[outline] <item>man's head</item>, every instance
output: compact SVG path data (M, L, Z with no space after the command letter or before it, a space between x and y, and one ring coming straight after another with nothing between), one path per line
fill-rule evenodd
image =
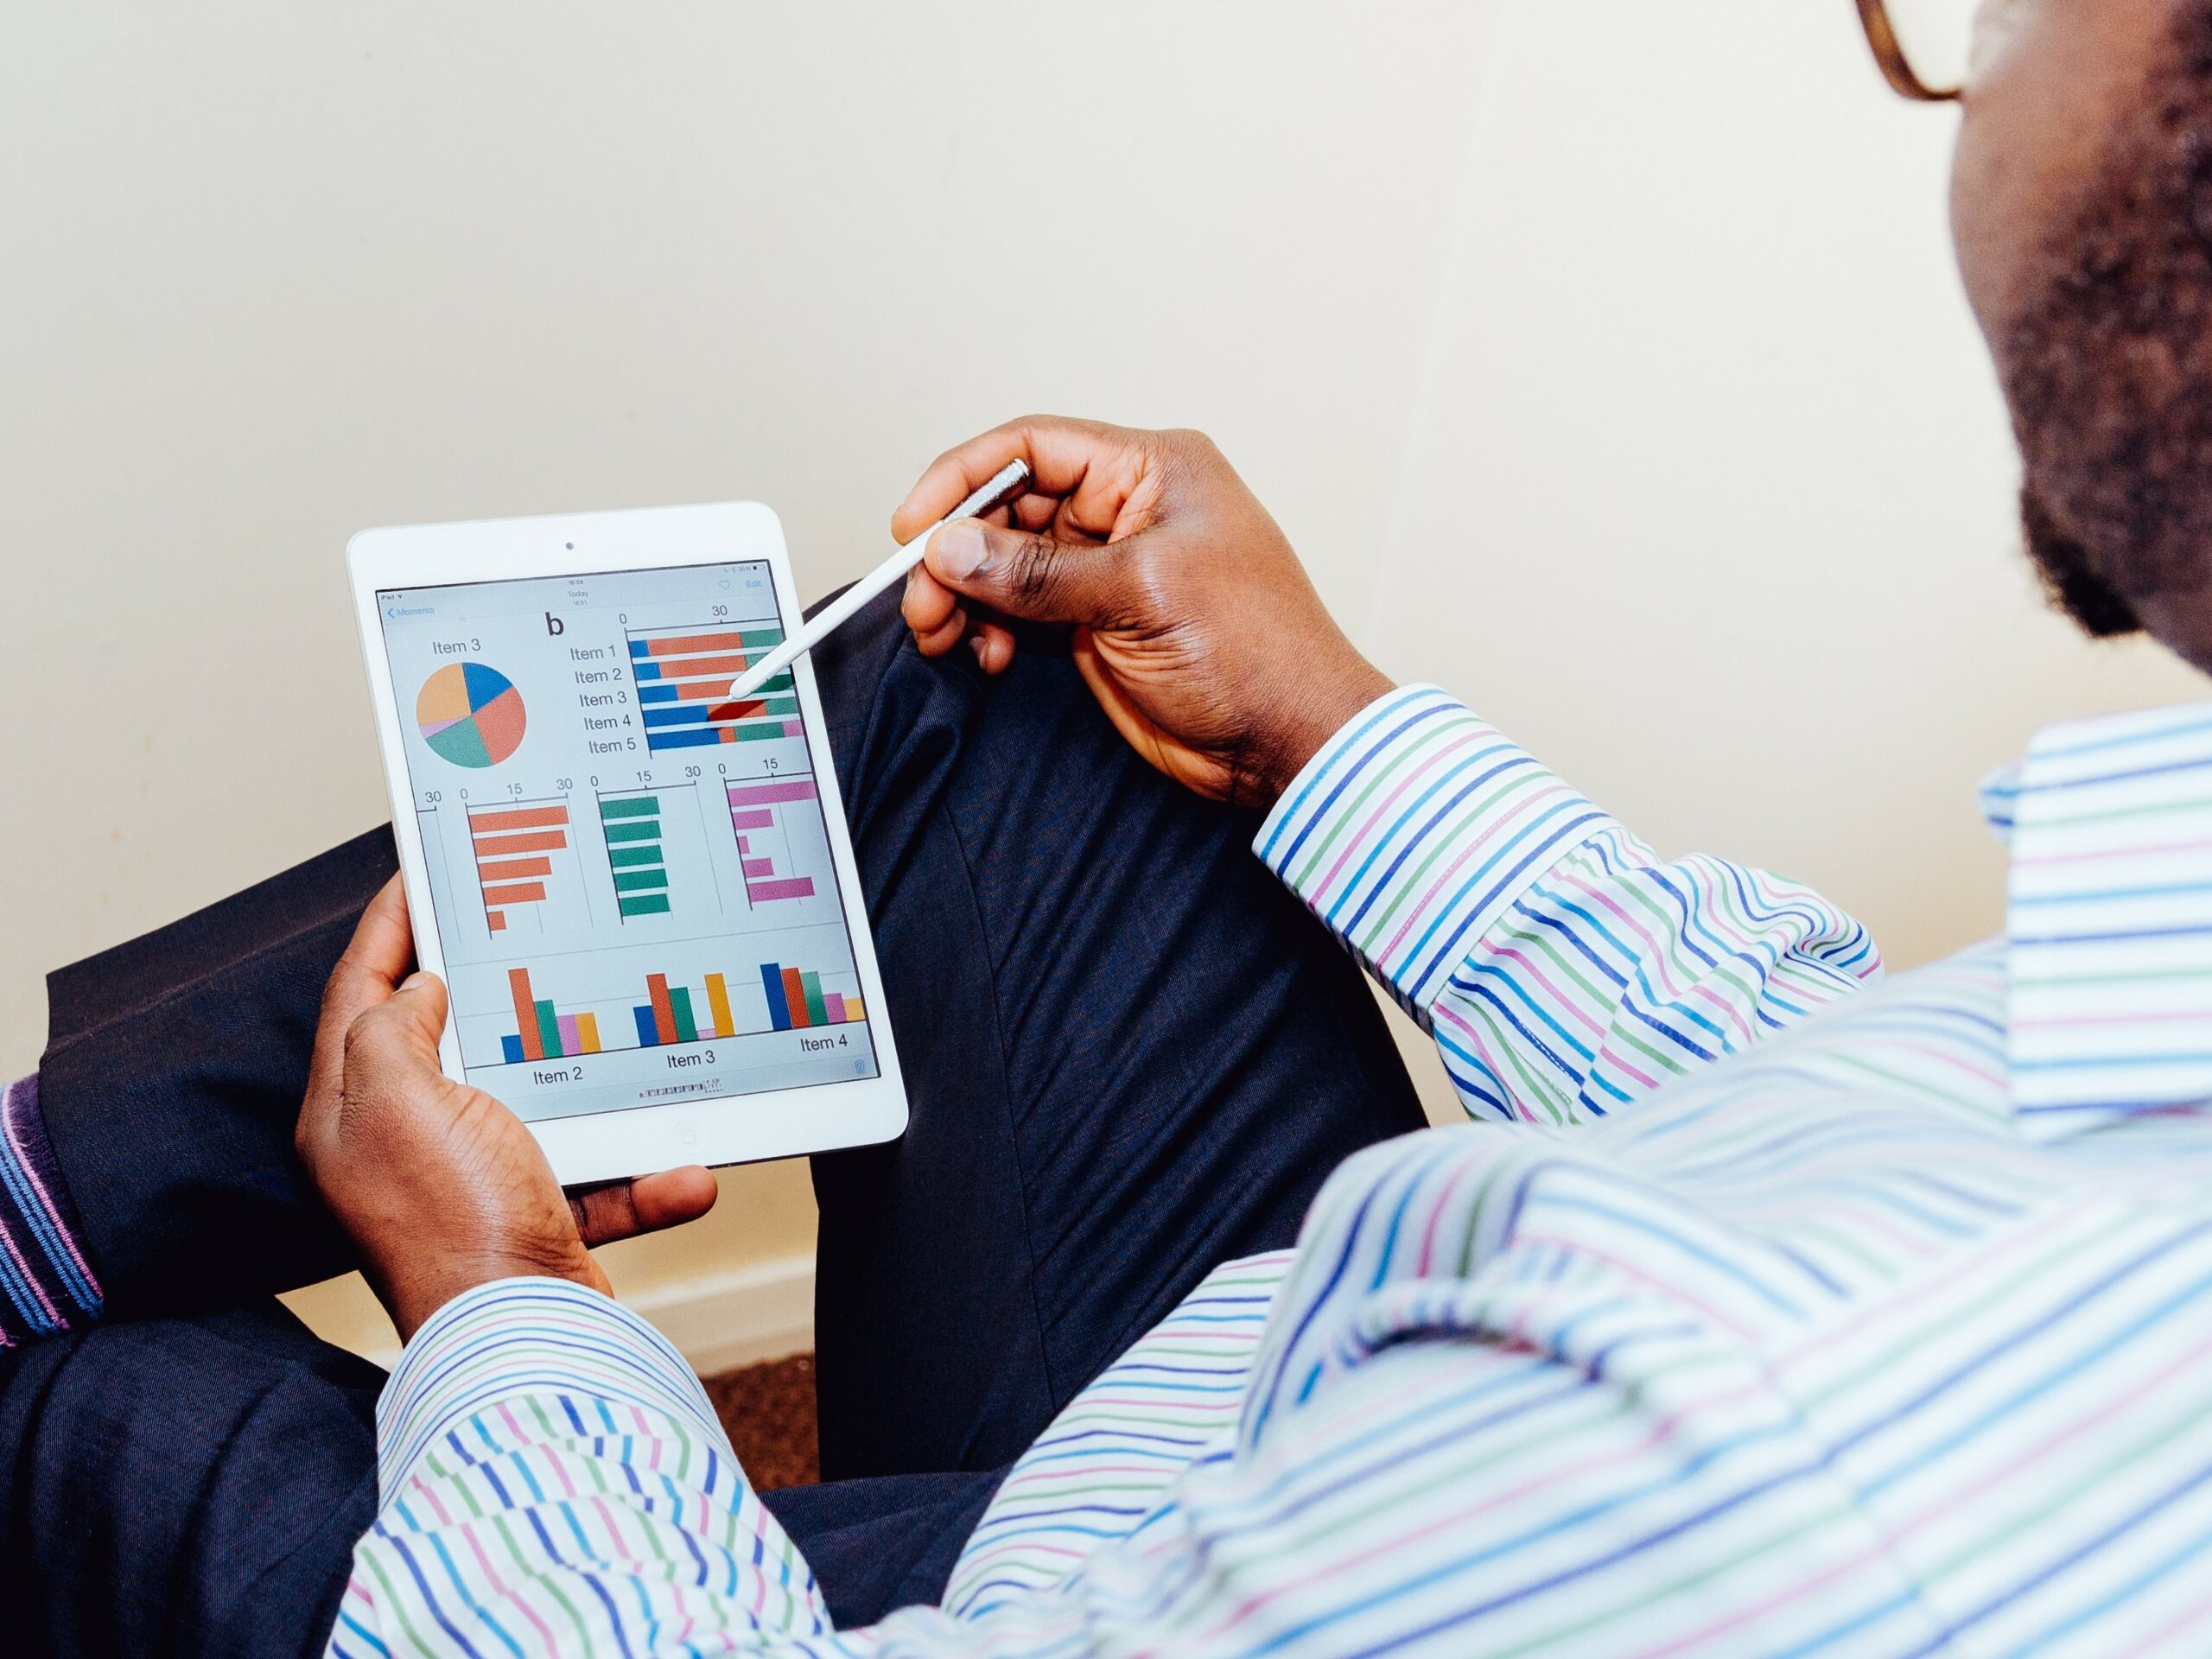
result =
M1995 356L2024 458L2024 517L2031 550L2056 596L2093 633L2148 629L2199 666L2212 668L2212 0L1992 0L1986 5L1955 173L1953 216L1969 296Z

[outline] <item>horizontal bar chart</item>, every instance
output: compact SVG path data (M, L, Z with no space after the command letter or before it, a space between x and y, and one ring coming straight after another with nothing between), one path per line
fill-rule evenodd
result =
M661 826L661 803L657 794L600 798L599 808L619 913L625 921L642 916L666 914L671 911L670 887Z
M737 831L741 868L748 902L754 905L812 897L817 892L815 879L779 867L774 852L767 843L755 844L763 832L782 831L783 852L788 857L791 843L787 827L779 817L779 811L813 802L815 816L819 817L818 790L811 776L730 783L725 786L734 829Z
M628 649L649 752L801 736L803 733L794 684L788 671L770 678L753 697L734 702L727 696L730 681L783 639L781 627L771 624L757 626L628 632Z
M552 869L550 855L568 849L569 814L565 802L468 809L467 822L489 931L496 934L508 930L510 911L546 901Z

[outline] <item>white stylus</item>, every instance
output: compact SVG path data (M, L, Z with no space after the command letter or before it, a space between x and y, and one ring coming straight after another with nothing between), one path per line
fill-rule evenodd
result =
M923 558L931 536L944 524L956 518L977 517L1008 502L1024 492L1033 478L1027 463L1015 459L963 501L950 514L920 532L739 677L732 683L729 699L744 699L835 631L878 594L903 578Z

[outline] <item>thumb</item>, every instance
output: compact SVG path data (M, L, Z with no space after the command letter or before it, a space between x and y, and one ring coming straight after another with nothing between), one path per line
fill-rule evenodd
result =
M448 1004L448 989L436 975L418 971L407 977L380 1010L390 1036L411 1048L428 1051L434 1061L446 1021Z
M1119 620L1126 554L1122 543L1100 546L1062 542L1045 536L968 519L951 520L933 533L925 558L929 572L944 586L1007 616L1036 622L1110 626Z

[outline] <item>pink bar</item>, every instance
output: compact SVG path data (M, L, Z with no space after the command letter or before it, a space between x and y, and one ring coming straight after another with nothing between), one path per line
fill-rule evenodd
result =
M840 994L825 993L823 1000L829 1024L841 1024L846 1022L843 998Z
M757 902L812 896L816 889L810 878L790 878L771 881L754 881L748 889L748 897Z
M771 858L747 858L742 861L743 874L748 879L774 875L774 864Z
M738 847L741 855L750 854L749 837L741 835L737 837Z
M563 1056L574 1056L580 1053L582 1046L575 1015L559 1015L556 1020Z
M734 784L728 786L728 799L732 806L760 806L817 798L816 785L810 778L742 785Z
M774 821L773 811L764 810L732 811L733 826L741 831L772 827Z
M784 734L788 737L803 737L804 734L802 721L796 720L787 720L784 725Z

